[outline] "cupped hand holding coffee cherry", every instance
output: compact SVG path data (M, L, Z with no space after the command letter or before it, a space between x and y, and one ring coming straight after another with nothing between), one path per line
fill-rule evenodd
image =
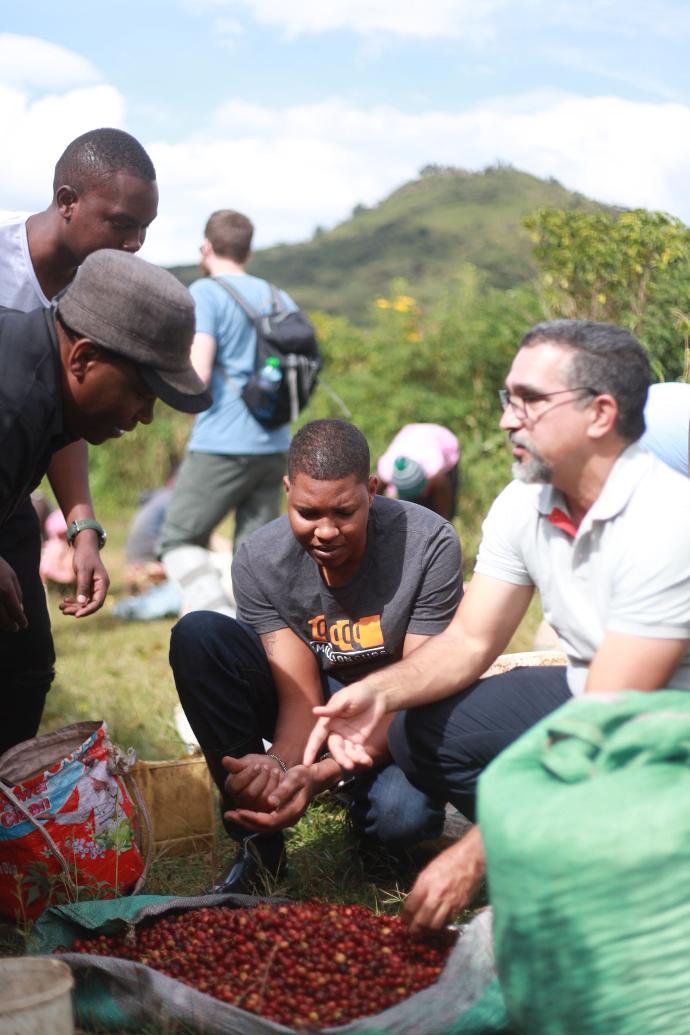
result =
M296 765L285 774L280 772L277 780L271 780L270 789L264 791L262 798L266 803L266 809L240 807L223 813L225 818L240 825L253 832L269 832L279 830L294 824L301 818L313 798L325 788L323 782L319 777L318 766Z
M263 754L251 753L241 757L225 756L222 760L222 764L229 774L225 783L225 793L230 797L238 808L264 812L272 810L268 798L278 785L283 774L278 762Z

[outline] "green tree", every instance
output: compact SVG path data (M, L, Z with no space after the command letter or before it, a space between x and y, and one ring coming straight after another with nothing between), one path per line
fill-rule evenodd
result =
M614 216L603 213L541 209L524 221L534 240L534 254L539 270L539 293L546 316L600 320L626 326L647 344L657 377L672 379L682 374L684 366L683 326L687 324L690 293L690 230L679 220L663 213L636 209Z

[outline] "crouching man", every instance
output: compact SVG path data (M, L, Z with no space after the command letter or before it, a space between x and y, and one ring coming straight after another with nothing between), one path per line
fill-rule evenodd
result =
M341 767L326 754L307 766L300 763L312 724L312 708L343 686L405 657L448 626L462 592L460 546L453 528L440 517L418 506L377 496L366 439L353 425L337 420L320 420L305 425L291 442L285 483L289 513L253 533L239 549L232 568L238 620L208 611L188 613L173 630L170 657L180 700L221 793L226 829L241 844L236 862L211 890L239 894L254 888L261 867L277 877L283 869L283 829L296 823L316 795L341 781ZM352 824L366 842L396 850L441 833L444 805L412 787L390 759L386 746L387 719L370 734L369 746L375 766L346 787ZM272 744L267 754L262 741Z
M481 772L502 749L573 695L624 690L690 689L690 483L636 443L645 430L644 411L651 370L645 350L626 329L585 321L559 320L537 325L524 337L499 396L503 412L500 423L512 447L514 481L497 497L486 519L473 579L448 630L403 662L341 690L315 712L320 715L303 760L308 763L326 742L345 768L366 761L369 731L397 712L388 737L392 755L416 788L450 801L474 819L476 785ZM405 905L412 926L439 928L467 905L483 876L484 864L480 830L476 828L436 858L419 877ZM525 613L536 587L547 621L556 629L567 656L567 667L525 668L484 679L479 678L506 646Z
M191 366L190 353L194 329L194 308L190 294L172 275L123 251L101 250L86 257L76 276L51 309L40 308L26 313L8 309L0 310L0 530L45 474L54 453L79 438L96 445L134 429L138 423L151 424L156 397L185 412L198 412L210 405L210 396ZM46 692L18 698L13 691L12 672L4 671L0 686L0 752L36 734ZM28 626L20 583L12 566L0 556L0 630L22 638ZM96 530L102 547L106 533L93 518L74 520L67 531L70 544L86 529ZM78 613L84 602L80 597L63 600L61 608L66 615Z

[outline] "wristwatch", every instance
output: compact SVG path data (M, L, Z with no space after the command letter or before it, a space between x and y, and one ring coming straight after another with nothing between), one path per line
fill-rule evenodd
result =
M82 530L89 529L96 531L98 538L98 544L99 550L103 548L107 539L107 535L104 529L100 523L94 519L88 518L73 520L68 528L66 537L68 545L72 546L75 538Z

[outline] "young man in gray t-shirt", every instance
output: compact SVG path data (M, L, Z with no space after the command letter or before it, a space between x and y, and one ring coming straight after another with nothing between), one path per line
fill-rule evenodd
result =
M405 656L449 625L462 593L460 544L451 525L431 512L414 504L377 497L366 438L352 425L339 420L313 421L296 433L288 457L288 514L258 530L242 545L232 566L238 621L212 612L189 613L172 631L171 661L180 699L222 795L226 828L242 844L236 863L212 890L239 893L251 890L260 861L274 876L281 871L284 828L296 823L316 795L341 781L341 768L326 754L308 768L300 763L312 722L312 708L340 687ZM373 767L356 776L347 789L351 821L365 841L397 849L440 834L445 806L414 789L390 759L386 743L387 723L372 734ZM272 743L268 755L263 740Z

